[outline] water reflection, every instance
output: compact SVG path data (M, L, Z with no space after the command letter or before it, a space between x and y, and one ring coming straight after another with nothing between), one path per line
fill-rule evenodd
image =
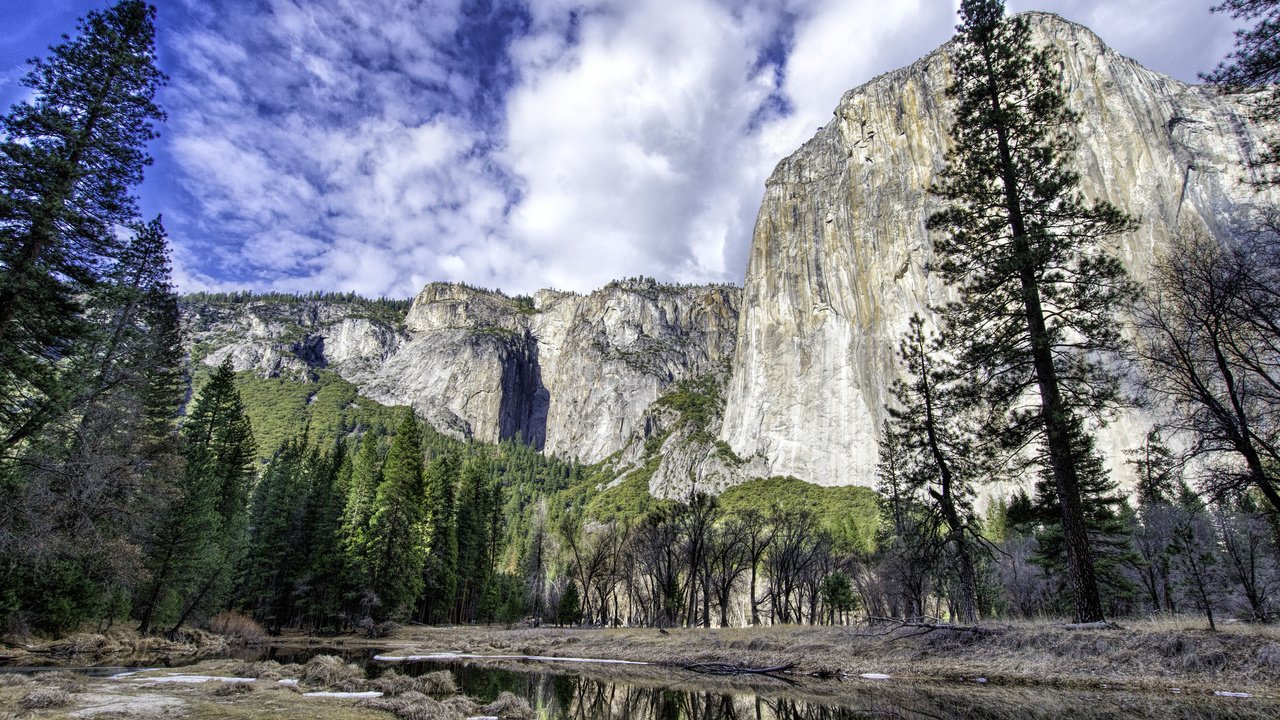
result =
M868 713L844 707L826 705L786 697L767 697L748 692L701 691L571 675L496 669L456 663L451 667L464 693L489 701L505 690L527 698L540 717L549 720L848 720L871 717Z
M1179 696L1157 693L1110 692L1032 687L853 681L846 682L812 681L799 686L755 678L724 679L676 673L656 667L629 668L604 666L587 669L510 661L501 663L431 662L396 665L396 670L409 675L451 669L462 692L488 703L505 690L526 698L542 720L861 720L870 718L913 720L963 718L1002 720L1070 717L1074 720L1092 720L1159 717L1192 720L1227 720L1280 717L1275 699L1256 698L1234 702L1220 698ZM371 663L370 674L385 672L390 666Z

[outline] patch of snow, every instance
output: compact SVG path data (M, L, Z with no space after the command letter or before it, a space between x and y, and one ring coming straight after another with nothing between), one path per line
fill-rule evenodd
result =
M178 683L191 684L215 681L230 683L252 683L256 680L252 678L198 675L170 674L166 676L139 678L137 679L141 681L153 683Z
M988 679L984 677L978 677L980 678L975 678L975 682L980 683L987 683Z
M299 680L297 679L285 678L287 679L281 679L276 682L281 685L295 686L299 684Z
M1246 698L1253 697L1250 693L1241 692L1219 691L1215 691L1214 695L1223 697Z
M306 697L341 698L375 698L383 696L383 693L378 691L348 692L317 691L313 692L302 693Z
M886 680L891 679L891 675L880 673L864 673L858 676L865 679L876 680Z

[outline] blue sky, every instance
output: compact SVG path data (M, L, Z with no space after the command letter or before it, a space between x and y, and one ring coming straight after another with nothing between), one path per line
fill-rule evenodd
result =
M162 66L172 79L160 98L170 117L152 151L156 161L138 195L147 214L163 213L174 246L175 276L181 289L329 290L406 297L433 280L460 281L522 293L545 287L586 291L619 277L646 275L673 282L740 282L764 181L775 164L827 122L842 92L928 53L953 33L955 2L945 0L159 0L158 37ZM1119 51L1176 78L1191 81L1231 50L1230 19L1209 14L1210 0L1010 0L1010 10L1044 9L1088 25ZM0 0L0 106L22 99L24 63L106 0Z

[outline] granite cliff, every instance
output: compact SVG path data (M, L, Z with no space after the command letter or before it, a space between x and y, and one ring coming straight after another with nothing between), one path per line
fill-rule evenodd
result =
M924 221L942 205L928 191L945 162L952 108L945 93L949 80L949 44L909 66L884 75L843 95L832 120L798 151L780 163L768 181L755 228L744 289L738 340L721 436L738 454L766 457L769 474L793 475L820 484L874 484L878 435L897 342L911 314L950 298L948 290L929 269L933 239ZM1081 117L1076 165L1086 197L1104 197L1142 222L1137 231L1117 239L1114 249L1137 281L1145 280L1159 248L1181 227L1198 227L1220 237L1246 220L1259 203L1274 203L1275 194L1259 195L1248 184L1248 160L1261 146L1258 134L1247 125L1244 98L1219 96L1212 88L1188 85L1147 69L1109 49L1092 31L1048 13L1028 15L1037 41L1056 49L1069 104ZM1147 426L1142 418L1130 414L1102 430L1098 446L1112 458L1139 441Z
M291 302L263 299L227 304L188 299L184 303L184 329L198 361L213 366L229 357L235 370L308 381L317 369L328 368L355 385L364 396L387 405L408 405L443 432L489 442L519 437L549 452L594 463L649 435L649 407L671 383L719 371L733 353L739 309L737 288L661 285L649 280L619 281L588 295L543 290L532 297L516 297L454 284L433 283L422 290L403 314L371 313L366 302L303 298Z

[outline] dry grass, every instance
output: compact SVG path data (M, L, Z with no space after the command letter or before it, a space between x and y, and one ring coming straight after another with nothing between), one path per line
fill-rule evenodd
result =
M353 692L365 690L367 683L363 669L359 666L345 662L342 658L330 655L320 655L312 658L303 666L299 679L301 683L310 687L329 689L342 692Z
M451 696L457 694L458 690L456 682L450 671L440 671L428 673L416 677L403 675L391 669L380 677L367 683L372 689L380 691L389 696L403 695L412 692L435 697Z
M374 698L360 702L358 706L392 713L401 720L461 720L470 714L471 707L462 708L455 702L442 702L416 692L409 692L395 697Z
M241 642L248 643L257 643L267 639L268 635L264 628L250 617L237 612L225 611L213 616L209 622L209 630L216 634L231 637Z
M488 716L496 716L503 720L533 720L535 714L526 699L503 690L493 703L481 707L481 714Z
M0 688L24 687L33 684L34 680L28 675L17 673L0 673Z
M64 707L70 704L72 700L72 694L63 689L54 687L40 687L29 692L18 702L22 708L30 710L55 708Z
M919 634L911 629L791 626L711 629L671 629L668 636L646 628L602 629L403 628L395 637L397 654L455 651L632 660L678 665L700 662L735 662L759 667L796 661L800 672L835 669L854 675L872 671L922 679L961 680L983 677L1004 683L1091 687L1103 684L1141 689L1176 686L1201 690L1238 690L1272 695L1280 684L1280 627L1233 623L1212 634L1191 619L1124 620L1120 629L1067 630L1061 621L994 622L983 626L987 634L940 630Z

